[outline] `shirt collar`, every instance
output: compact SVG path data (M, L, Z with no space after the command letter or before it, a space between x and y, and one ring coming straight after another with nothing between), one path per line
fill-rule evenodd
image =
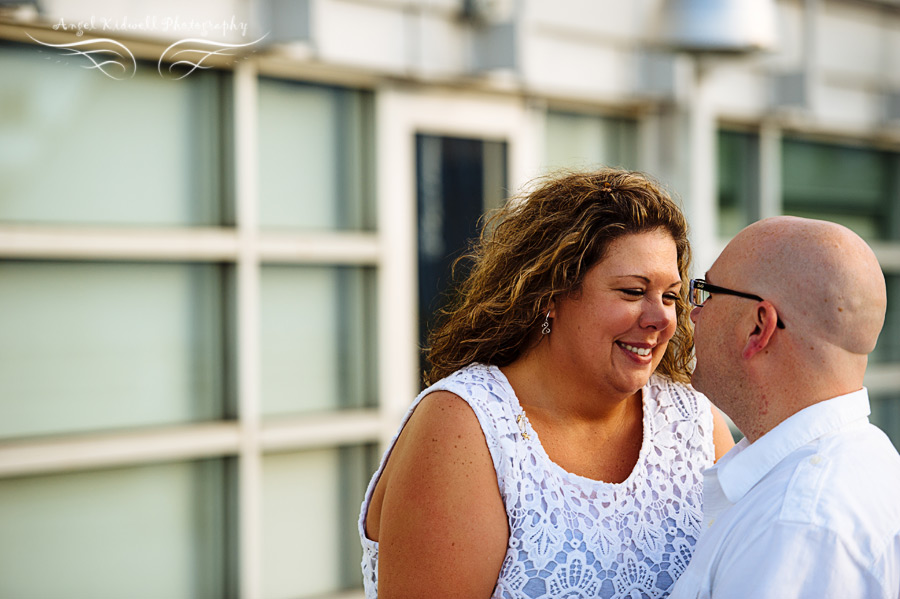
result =
M783 421L770 431L752 443L745 438L720 459L715 467L720 486L730 502L736 503L782 460L795 450L828 433L838 430L848 423L869 416L870 410L867 389L863 389L817 403L800 411Z

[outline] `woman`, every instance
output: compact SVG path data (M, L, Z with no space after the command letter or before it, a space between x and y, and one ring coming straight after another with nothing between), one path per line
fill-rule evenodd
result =
M664 597L691 557L701 521L702 470L734 444L723 421L706 399L688 386L692 344L686 299L690 253L684 216L664 191L639 173L608 169L547 180L525 197L509 202L484 230L458 301L431 338L429 379L436 382L416 399L367 491L360 518L366 597L386 599L404 597L459 598Z

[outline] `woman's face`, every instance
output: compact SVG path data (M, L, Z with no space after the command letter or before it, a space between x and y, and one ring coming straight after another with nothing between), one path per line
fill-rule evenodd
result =
M612 396L631 395L643 387L663 357L668 343L676 329L676 301L681 285L677 259L677 248L671 235L663 229L623 236L609 244L605 258L588 270L580 291L554 302L550 347L571 369L565 368L573 376L587 376L595 380L589 382Z

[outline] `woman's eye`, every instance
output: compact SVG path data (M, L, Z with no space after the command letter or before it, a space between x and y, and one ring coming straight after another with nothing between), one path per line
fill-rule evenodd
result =
M640 289L621 289L620 291L626 294L627 295L635 297L639 297L643 295L644 291Z
M664 294L665 301L666 300L672 302L676 302L678 299L678 295L674 293L666 293L668 294Z

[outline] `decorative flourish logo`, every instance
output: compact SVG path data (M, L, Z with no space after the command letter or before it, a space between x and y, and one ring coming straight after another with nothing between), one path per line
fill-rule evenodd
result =
M167 47L158 61L158 71L161 77L173 80L183 79L196 71L214 68L210 63L217 57L238 57L245 52L241 50L259 43L267 34L254 41L240 44L217 42L196 38L187 38L174 43ZM64 56L80 56L86 58L89 64L84 64L84 68L98 70L108 77L118 80L133 77L137 71L137 62L133 54L124 44L109 38L102 38L59 44L54 44L43 42L28 34L31 39L42 46L64 50Z
M60 44L52 44L40 41L28 34L31 39L42 46L65 50L65 56L83 56L90 63L83 66L87 69L96 69L108 77L117 80L133 77L137 69L137 63L135 57L127 47L121 43L108 38L103 38Z
M232 44L195 38L190 38L179 41L169 46L161 55L158 65L158 71L161 77L177 80L183 79L199 69L204 70L213 67L204 63L209 59L215 56L235 56L239 49L248 47L256 44L266 37L267 34L254 41L242 44ZM168 66L164 69L166 62Z

